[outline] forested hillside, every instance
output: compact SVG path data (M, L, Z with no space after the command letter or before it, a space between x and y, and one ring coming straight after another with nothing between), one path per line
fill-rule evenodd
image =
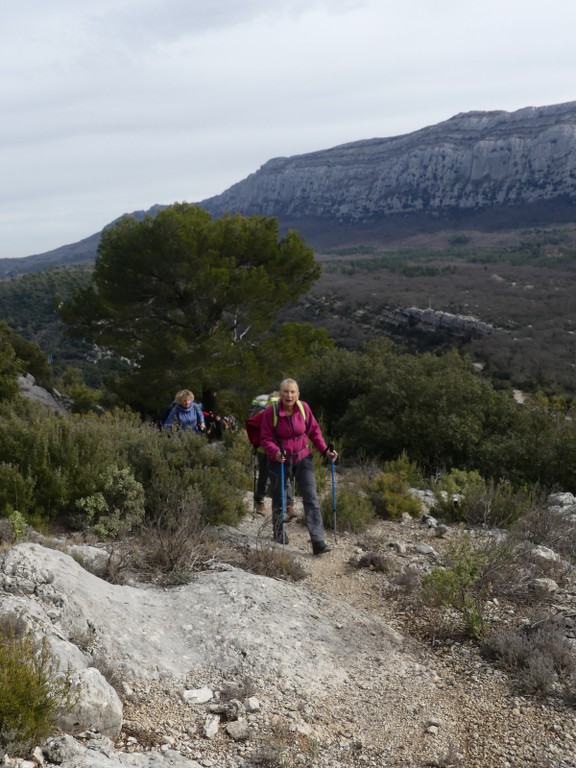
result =
M435 248L409 247L394 250L371 247L334 249L315 253L322 270L318 281L295 303L291 303L279 316L286 321L299 320L327 330L338 345L355 350L372 338L388 337L414 351L437 351L456 347L468 352L497 386L533 391L540 388L551 394L576 394L576 321L573 314L573 297L576 292L576 245L572 227L520 231L508 245L500 237L494 247L484 238L460 236ZM89 285L91 266L53 268L0 281L0 317L28 339L36 341L50 358L56 376L71 365L82 370L88 383L98 385L111 366L110 359L100 357L96 362L94 347L67 335L54 303ZM426 329L414 322L399 324L391 317L394 311L412 307L473 317L494 327L492 335L468 333L458 334L444 328Z
M93 266L89 266L56 267L0 280L0 320L4 320L18 333L28 340L37 343L45 354L55 379L71 368L77 369L86 383L92 386L100 386L105 376L115 368L109 356L100 353L90 344L79 338L74 339L67 334L65 326L56 309L63 300L69 298L76 292L90 283Z
M349 348L358 348L369 339L384 335L414 351L438 351L455 347L467 352L497 386L533 391L541 389L551 394L576 394L576 320L574 316L574 296L576 292L576 251L573 228L545 230L525 230L517 242L492 247L476 245L465 238L455 238L452 243L433 248L417 247L398 249L363 248L335 249L317 255L323 268L320 279L289 313L290 317L326 327L338 343ZM405 312L412 307L478 320L478 329L470 322L463 330L454 319L452 324L426 324ZM481 325L489 325L493 331L487 334Z

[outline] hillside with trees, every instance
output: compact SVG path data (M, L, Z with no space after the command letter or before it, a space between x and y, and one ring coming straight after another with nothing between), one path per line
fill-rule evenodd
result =
M456 347L466 352L497 387L573 397L576 390L576 359L573 296L576 290L575 269L576 242L572 227L522 230L509 239L499 237L489 240L477 233L434 241L434 247L407 245L401 249L361 248L342 248L314 253L320 274L307 290L280 309L273 328L288 334L293 323L325 333L339 346L355 350L373 338L390 338L408 350L436 352ZM62 301L90 284L92 267L62 267L0 280L0 318L29 340L37 343L49 358L54 380L64 389L67 385L62 376L97 387L122 364L118 356L78 335L71 336L56 309ZM494 332L488 335L470 333L456 334L443 328L425 329L414 322L399 324L394 319L411 307L474 318L493 327ZM275 344L263 356L274 366ZM264 380L256 389L270 386Z
M498 677L498 696L507 684L507 703L521 698L536 729L542 715L564 725L573 722L575 660L564 610L571 611L576 560L572 494L576 494L576 423L573 397L533 390L520 405L509 388L496 386L465 351L447 343L425 351L410 350L383 336L337 345L316 317L316 325L295 322L293 310L314 291L321 270L312 251L298 233L280 236L275 219L232 216L217 221L194 206L176 206L143 221L123 220L106 232L93 273L80 274L73 291L67 271L32 278L47 325L52 316L42 288L58 297L55 306L76 337L116 356L121 365L87 393L84 381L74 383L85 406L73 415L54 412L20 395L17 375L33 369L50 384L50 366L40 347L5 323L0 324L0 546L10 555L23 540L78 551L76 542L98 545L97 572L99 578L166 590L191 584L201 571L217 572L223 563L259 576L259 589L282 580L288 585L307 578L301 555L271 544L255 514L249 521L255 457L242 428L224 430L221 441L186 432L161 430L145 419L184 385L213 395L215 407L235 412L240 423L253 394L272 389L285 374L295 375L326 436L338 448L337 517L328 471L315 457L325 527L346 540L325 574L313 567L335 593L357 586L338 601L365 599L367 584L377 595L369 609L378 612L383 600L429 665L438 657L449 670ZM65 676L55 681L48 655L36 656L30 634L13 618L0 618L0 749L24 755L59 726L55 709L37 709L36 701L74 708ZM278 731L272 733L273 752L243 751L244 766L288 765L298 744ZM425 541L406 567L407 544L395 535L433 529L448 538L435 548ZM157 748L162 735L132 723L126 726L130 744ZM385 279L398 274L410 285L411 262L385 263ZM458 747L483 767L479 738ZM325 766L312 740L301 764ZM93 635L75 632L84 665ZM436 765L452 765L460 753L449 743ZM435 261L420 266L427 279L442 274ZM345 263L335 254L333 264L363 272L365 262ZM377 652L371 652L370 676L381 675ZM369 253L371 283L383 265ZM23 308L19 321L29 333L37 330ZM18 316L17 294L8 292L11 310ZM481 705L492 711L486 684ZM499 736L488 747L491 756L500 748ZM349 751L343 764L354 765L356 752ZM457 690L468 699L469 678ZM103 674L114 680L110 665L100 664ZM373 737L384 750L380 724ZM340 754L343 735L329 747ZM469 661L453 662L455 648ZM333 308L329 320L345 320ZM135 704L123 688L127 707ZM304 542L298 531L291 541ZM25 284L21 277L9 290Z

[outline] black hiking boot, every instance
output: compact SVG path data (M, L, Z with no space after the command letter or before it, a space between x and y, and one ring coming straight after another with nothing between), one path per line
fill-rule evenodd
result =
M318 542L312 542L313 555L321 555L331 551L330 545L323 541Z
M285 532L281 531L279 532L274 534L274 541L281 544L285 545L289 545L289 540L287 535Z
M273 516L273 537L275 542L286 545L289 543L289 539L285 530L285 525L283 524L281 514L274 511Z

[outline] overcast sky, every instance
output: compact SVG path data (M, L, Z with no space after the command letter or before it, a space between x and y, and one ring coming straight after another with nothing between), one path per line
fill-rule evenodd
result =
M569 0L250 0L0 0L0 258L37 254L87 237L123 213L179 201L195 202L224 191L274 157L304 154L352 141L408 133L470 110L512 110L576 100L576 2Z

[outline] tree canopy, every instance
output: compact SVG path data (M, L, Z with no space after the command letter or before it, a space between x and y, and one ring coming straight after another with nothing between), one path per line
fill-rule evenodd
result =
M308 291L318 277L321 268L301 236L292 230L280 239L277 219L260 216L227 215L217 220L198 207L181 202L139 221L127 216L103 232L91 284L61 306L61 314L74 333L127 359L126 371L116 388L126 402L142 411L150 411L173 394L175 388L189 387L196 391L225 389L250 375L250 384L278 379L278 368L270 369L271 362L278 364L277 355L270 355L270 332L279 309ZM286 333L287 341L305 341L304 355L316 345L328 345L327 333L310 329L305 333Z

